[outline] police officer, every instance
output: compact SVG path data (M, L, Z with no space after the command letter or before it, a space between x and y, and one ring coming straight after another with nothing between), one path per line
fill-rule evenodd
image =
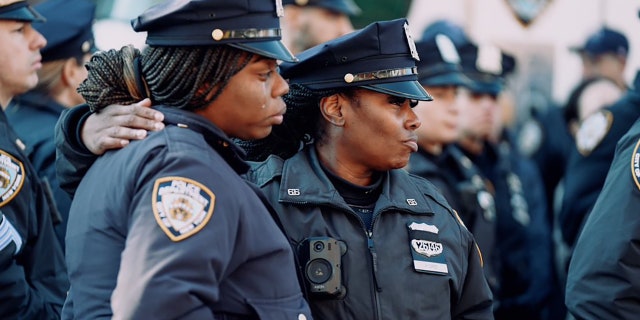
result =
M497 295L497 308L495 314L497 319L544 319L542 311L550 292L552 280L551 237L547 219L546 204L542 183L534 165L524 160L513 148L506 136L502 135L495 140L496 126L500 118L497 100L503 89L505 76L515 67L515 60L497 48L478 45L471 43L459 48L464 73L472 80L468 90L463 91L462 118L462 134L459 145L464 152L480 170L487 181L495 199L497 223L496 246L500 261L500 291Z
M577 240L569 267L566 291L566 306L576 319L635 319L640 311L638 300L640 293L640 277L638 263L640 257L637 245L640 235L638 212L640 205L640 115L636 115L636 121L617 143L614 156L604 184ZM640 109L640 70L634 82L634 89L630 89L620 103L628 108Z
M315 317L325 319L492 319L491 293L483 274L480 256L474 240L447 202L432 184L401 169L408 163L410 154L418 149L415 132L421 123L413 110L414 100L432 100L417 81L415 61L419 58L405 19L374 23L360 30L300 53L298 64L285 63L281 65L282 75L289 80L291 91L285 97L288 107L283 126L273 128L279 144L247 142L244 146L284 156L271 155L265 162L259 163L246 175L264 190L277 212L291 245L298 249L299 274ZM297 151L302 142L304 149Z
M95 3L85 0L49 0L34 7L47 18L47 23L34 23L34 27L47 39L47 44L41 51L43 66L38 72L39 82L34 89L13 99L6 111L7 116L13 127L27 147L25 151L38 174L51 188L55 201L55 207L61 218L55 228L58 237L64 248L64 237L71 199L59 186L55 168L55 143L53 137L55 124L64 109L73 107L84 102L84 98L75 90L86 77L87 71L84 66L95 50L92 28L95 12Z
M459 107L457 99L458 87L468 85L469 80L462 72L460 65L460 57L453 42L448 35L455 32L455 26L441 22L436 22L425 30L422 40L415 44L421 60L417 63L420 84L433 96L434 102L420 102L414 109L422 124L416 131L418 138L418 151L411 156L408 168L410 172L426 178L437 186L451 205L460 215L465 224L473 234L483 254L484 270L493 293L498 291L498 280L496 272L496 258L493 251L495 236L495 207L493 197L487 190L480 172L455 144L459 136Z
M626 133L640 114L640 109L623 97L612 105L601 109L585 119L581 124L576 134L575 145L571 150L564 180L564 193L561 210L559 216L559 222L564 241L570 246L574 245L586 217L591 210L604 184L606 176L612 161L618 140ZM633 83L638 86L638 75Z
M277 72L277 60L290 61L296 60L280 41L279 17L283 9L278 1L252 0L241 3L221 0L176 1L155 5L132 21L134 31L147 32L148 49L143 54L131 46L96 54L88 64L89 76L78 89L91 109L97 112L113 103L128 104L149 97L164 114L166 128L124 149L106 153L93 164L80 183L70 210L66 252L71 286L63 311L63 319L111 317L115 319L310 319L311 315L297 282L291 248L259 196L239 175L248 169L240 150L229 138L258 139L270 134L272 125L279 124L286 109L281 96L288 91L288 84Z
M291 51L296 54L317 45L341 36L354 30L350 17L356 16L360 14L361 10L353 0L283 0L285 12L283 19L281 21L283 31L282 40Z
M44 21L44 18L24 1L1 1L0 6L0 78L0 161L0 288L0 314L3 319L58 319L68 286L60 244L56 240L52 222L53 218L49 200L35 170L24 152L25 145L16 135L7 119L4 110L14 96L23 93L37 84L37 71L40 67L40 50L46 45L46 39L30 25L34 21Z

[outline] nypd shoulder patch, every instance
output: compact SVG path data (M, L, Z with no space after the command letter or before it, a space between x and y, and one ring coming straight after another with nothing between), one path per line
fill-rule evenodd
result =
M165 177L160 178L155 181L152 199L152 205L155 218L157 222L163 231L172 241L177 242L185 239L197 233L206 226L213 214L215 202L215 196L213 192L200 183L194 180L182 177Z
M640 190L640 140L639 138L633 151L631 162L631 165L632 177L637 188Z
M25 178L24 167L23 163L8 153L0 149L0 207L2 207L13 199L20 191L24 184Z
M587 118L581 123L577 133L576 134L576 146L579 152L584 156L588 156L600 143L609 131L613 121L613 115L610 111L602 110L593 114Z

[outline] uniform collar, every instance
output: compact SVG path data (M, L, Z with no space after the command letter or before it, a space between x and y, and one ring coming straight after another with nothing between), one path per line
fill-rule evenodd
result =
M45 94L35 91L31 91L16 97L14 97L10 103L8 108L17 107L21 105L25 105L33 107L39 109L43 111L47 111L57 115L60 115L66 108L53 99L49 96Z
M304 203L344 208L346 210L351 210L342 197L331 183L329 179L322 169L314 147L310 146L299 152L284 163L280 188L279 202L288 203ZM383 173L382 190L375 209L376 213L388 210L396 210L409 212L416 214L434 213L433 209L429 203L426 195L419 189L406 171L399 169Z

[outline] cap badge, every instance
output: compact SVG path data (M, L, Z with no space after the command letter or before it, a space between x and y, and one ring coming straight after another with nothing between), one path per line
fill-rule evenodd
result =
M416 48L415 43L411 35L411 34L408 23L405 22L404 27L405 34L410 51L411 55L415 60L419 61L420 59Z
M489 45L482 45L478 47L478 54L476 62L476 66L478 70L496 75L500 75L502 72L502 58L501 51L496 47Z
M439 52L444 62L458 64L460 63L460 57L453 43L450 38L442 34L438 34L435 38L436 44Z
M638 188L640 191L640 139L639 139L635 146L631 161L631 167L633 179L635 183L635 184Z
M91 47L91 43L88 41L86 41L82 43L81 48L82 52L86 53L90 51Z
M284 15L284 10L282 2L282 0L275 0L276 9L276 13L278 17L283 17Z

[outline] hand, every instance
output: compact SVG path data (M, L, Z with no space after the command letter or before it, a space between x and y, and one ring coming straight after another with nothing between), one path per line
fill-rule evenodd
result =
M130 140L139 140L147 137L147 131L158 131L164 128L163 120L164 116L161 112L151 109L151 100L145 99L137 103L129 105L110 105L100 111L89 116L85 122L81 132L81 138L86 147L93 153L97 155L101 155L107 150L121 148L129 144Z

